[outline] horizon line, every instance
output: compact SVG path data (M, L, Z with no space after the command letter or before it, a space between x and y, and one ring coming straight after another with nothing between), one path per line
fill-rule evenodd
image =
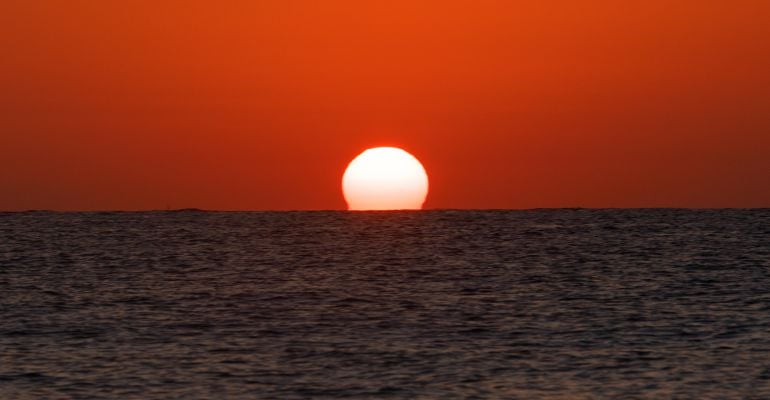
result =
M352 213L377 213L402 212L472 211L544 211L551 210L556 211L560 210L575 211L587 210L591 211L604 210L700 210L704 211L711 210L761 210L770 209L770 206L750 207L686 207L664 206L632 207L579 207L542 207L520 208L434 208L412 209L376 210L319 209L205 209L192 207L173 209L88 209L76 210L37 209L15 210L0 210L0 213L181 213L185 212L192 213L235 213L284 212L288 213L297 212L329 212Z

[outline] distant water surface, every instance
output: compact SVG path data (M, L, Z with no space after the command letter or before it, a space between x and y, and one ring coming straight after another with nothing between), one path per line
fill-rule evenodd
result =
M377 212L298 212L0 213L0 399L179 398L382 398L405 399L499 398L518 399L617 398L770 398L770 209L749 210L569 210Z

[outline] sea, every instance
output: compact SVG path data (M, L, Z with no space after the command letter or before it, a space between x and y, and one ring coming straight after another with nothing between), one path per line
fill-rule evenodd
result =
M695 399L770 399L770 209L541 209L514 211L441 210L378 212L213 212L190 210L147 212L0 212L0 399Z

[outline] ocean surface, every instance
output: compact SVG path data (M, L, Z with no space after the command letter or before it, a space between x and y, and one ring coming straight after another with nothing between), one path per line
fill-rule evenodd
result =
M0 399L188 399L209 398L324 399L349 398L430 399L731 398L770 399L770 210L601 210L567 209L516 211L329 212L292 212L0 213Z

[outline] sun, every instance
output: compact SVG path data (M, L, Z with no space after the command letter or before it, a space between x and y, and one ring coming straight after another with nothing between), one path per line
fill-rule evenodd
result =
M343 193L348 205L348 210L421 210L428 194L428 176L422 164L412 155L401 149L393 147L379 147L366 150L355 158L348 166L343 176L342 183Z

